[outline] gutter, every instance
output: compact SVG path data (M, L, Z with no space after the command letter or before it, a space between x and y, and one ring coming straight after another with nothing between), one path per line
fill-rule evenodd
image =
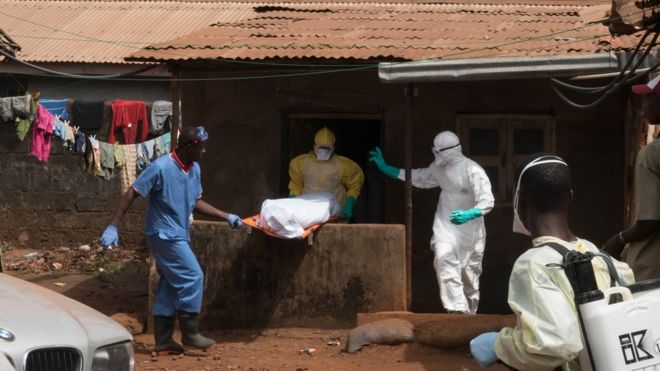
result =
M566 77L602 74L606 74L620 71L629 57L628 53L601 53L597 54L570 56L546 56L498 57L455 59L442 59L406 62L380 63L378 69L379 79L384 83L406 83L452 81L476 81ZM658 62L658 56L653 53L648 56L638 70L648 67Z

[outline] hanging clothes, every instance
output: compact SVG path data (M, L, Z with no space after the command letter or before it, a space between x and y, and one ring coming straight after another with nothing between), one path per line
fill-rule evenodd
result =
M68 110L68 99L39 99L39 103L48 111L55 116L59 116L61 120L65 121L69 119Z
M171 132L167 132L169 133L166 133L161 136L162 146L164 148L164 152L167 153L169 153L171 149Z
M37 107L37 113L32 134L32 147L31 154L35 156L39 161L47 162L49 157L51 142L51 137L53 133L53 123L54 119L53 115L40 104Z
M84 133L80 131L79 131L75 133L74 138L74 143L72 147L72 150L77 153L81 154L85 153L86 147L86 137Z
M145 141L148 135L149 127L146 106L143 101L119 100L112 101L112 121L108 135L108 143L115 143L116 139L115 134L116 130L121 129L123 136L124 144L129 144L136 143L136 138L140 142ZM138 127L140 131L138 134Z
M104 101L89 101L75 100L71 107L71 117L72 123L88 134L93 134L103 125Z
M151 125L150 132L153 134L158 134L169 127L172 114L172 102L159 100L153 102L151 112Z
M121 192L124 193L129 189L136 178L136 145L130 144L132 145L120 145L120 148L123 154L124 161L125 163L121 171Z
M11 116L15 119L16 129L17 136L20 141L24 140L33 122L35 113L37 110L37 103L30 98L32 97L28 95L26 96L9 98L11 102L10 104L12 112ZM26 102L30 108L26 110L24 107ZM23 102L28 97L29 101ZM17 108L13 108L15 103L16 103Z
M111 180L114 176L115 164L114 145L104 142L98 141L99 147L100 177L107 180Z
M60 120L56 118L54 118L53 127L53 136L61 140L65 139L64 138L64 123Z
M0 98L0 120L3 122L7 122L12 120L13 118L13 114L11 108L11 98L9 97L7 98Z
M113 150L115 161L115 166L118 167L122 167L125 165L125 161L123 156L123 152L119 144L116 143L111 146L113 146Z

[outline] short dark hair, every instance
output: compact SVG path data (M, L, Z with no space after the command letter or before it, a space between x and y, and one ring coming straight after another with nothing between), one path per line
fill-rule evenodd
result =
M568 210L571 197L572 183L570 168L566 165L558 163L548 163L531 167L527 169L520 180L520 190L524 190L528 197L529 202L535 205L536 209L542 213L547 213ZM542 157L562 159L551 153L537 153L530 156L521 164L516 172L516 176L515 181L518 182L523 169L531 162Z
M198 139L198 135L197 128L194 126L185 126L187 127L183 127L181 131L178 139L178 143L181 145L187 145L191 144L197 140Z

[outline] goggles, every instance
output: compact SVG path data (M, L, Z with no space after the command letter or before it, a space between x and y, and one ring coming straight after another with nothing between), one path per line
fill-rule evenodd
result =
M448 147L439 149L435 147L432 147L431 150L433 154L438 155L447 150L460 146L460 143L453 146Z

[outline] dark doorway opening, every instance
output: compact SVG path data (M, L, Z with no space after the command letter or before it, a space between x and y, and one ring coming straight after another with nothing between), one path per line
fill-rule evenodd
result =
M368 161L368 154L370 150L380 145L382 134L381 129L382 125L380 117L358 117L315 114L294 114L288 116L285 132L283 136L285 141L284 145L283 182L283 193L288 194L288 164L291 159L301 154L307 153L313 150L314 137L317 131L324 127L329 128L336 135L335 153L349 158L358 164L363 170L365 177L365 181L356 205L353 223L382 223L384 219L384 180L376 166Z

